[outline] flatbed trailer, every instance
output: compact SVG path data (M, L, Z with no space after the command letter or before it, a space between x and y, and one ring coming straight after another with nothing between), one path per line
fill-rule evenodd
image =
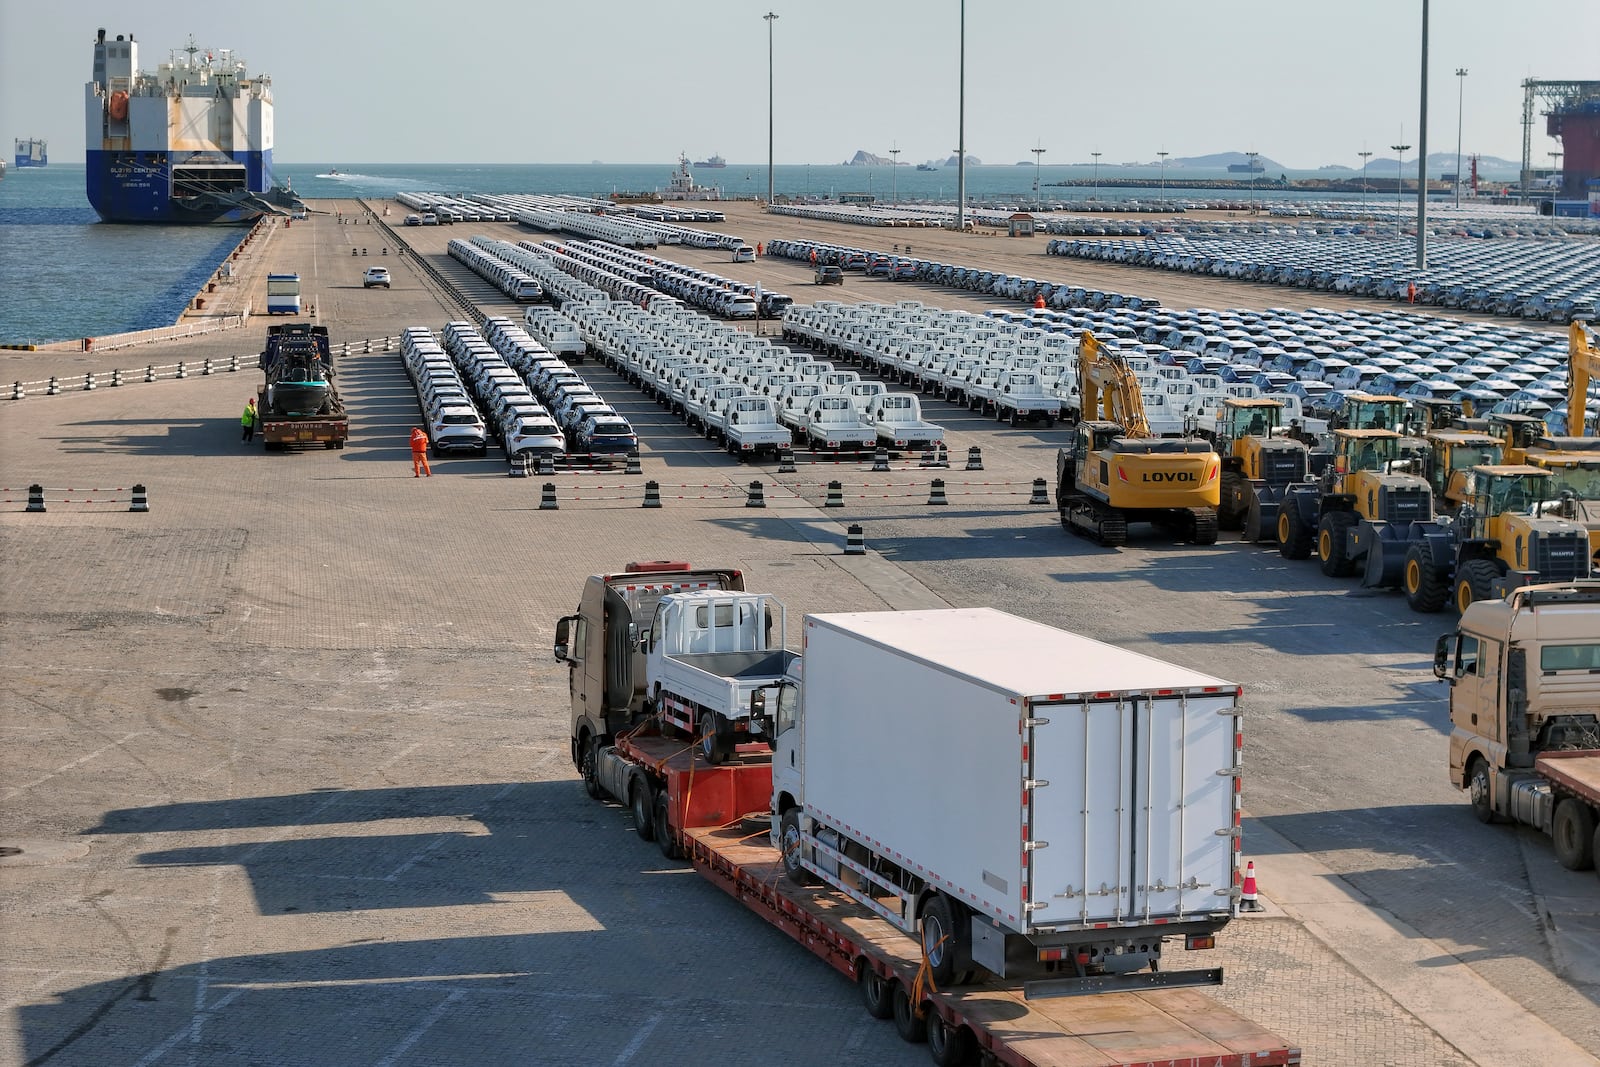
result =
M765 746L741 746L730 763L707 764L692 743L636 732L619 737L602 780L617 799L632 805L641 836L654 839L665 855L686 858L700 874L858 985L869 1014L893 1021L903 1039L928 1042L935 1063L985 1062L1023 1067L1259 1067L1301 1064L1301 1050L1198 990L1173 988L1107 992L1059 998L1026 999L1021 982L992 979L945 992L918 977L925 969L919 942L838 892L795 886L784 877L781 857L770 844L766 825L771 795L771 768ZM913 1011L913 990L922 1011Z

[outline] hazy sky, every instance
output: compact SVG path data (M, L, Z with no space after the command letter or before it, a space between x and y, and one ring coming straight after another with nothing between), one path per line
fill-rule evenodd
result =
M83 97L96 28L137 37L143 67L152 68L192 35L203 48L230 48L274 79L277 159L295 163L430 162L654 162L719 153L737 164L767 159L767 10L774 10L776 158L779 163L839 163L861 148L884 156L897 143L905 163L948 156L957 143L958 0L581 0L382 0L274 0L270 3L78 0L0 0L0 137L45 136L55 161L80 162L84 143ZM1096 149L1106 164L1253 149L1291 168L1360 164L1357 152L1417 143L1421 0L1099 0L970 0L967 4L966 137L968 151L988 164L1032 160L1029 149L1042 143L1045 164L1086 161ZM1464 151L1519 159L1523 78L1600 79L1600 0L1547 0L1531 7L1498 0L1440 0L1432 4L1429 151L1454 153L1459 67L1465 67ZM1559 143L1545 136L1542 116L1534 126L1533 163L1545 167Z

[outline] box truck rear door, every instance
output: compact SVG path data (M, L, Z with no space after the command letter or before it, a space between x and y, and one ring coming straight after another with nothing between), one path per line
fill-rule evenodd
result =
M1228 909L1234 858L1232 828L1234 746L1233 693L1215 695L1129 694L1107 699L1029 706L1027 839L1035 843L1027 855L1031 923L1035 926L1133 925Z

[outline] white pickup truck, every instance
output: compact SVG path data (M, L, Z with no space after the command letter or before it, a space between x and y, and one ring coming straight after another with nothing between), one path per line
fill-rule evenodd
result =
M872 425L879 443L890 449L924 449L943 441L944 431L941 426L922 420L918 396L910 393L887 393L872 398L867 410L866 421Z
M665 721L699 739L704 754L711 763L721 763L731 755L737 742L762 734L761 722L750 718L751 695L759 689L776 685L799 654L781 647L786 628L785 606L771 595L719 590L674 592L660 598L649 629L640 634L645 656L647 707L653 708Z
M845 449L860 449L876 443L877 438L876 428L862 418L850 396L840 393L823 393L810 400L806 414L806 434L813 448L834 451Z
M776 453L792 444L792 436L789 430L778 421L777 409L771 398L753 395L743 395L733 399L728 409L726 426L723 432L729 453L742 460L765 452Z
M996 420L1009 421L1012 425L1032 419L1041 419L1048 425L1052 425L1060 416L1061 400L1045 387L1038 371L1010 369L1001 373L996 383L992 404Z
M823 388L819 382L802 380L788 384L782 388L776 398L778 417L782 424L801 436L805 436L810 400L823 393Z
M559 312L548 308L529 308L524 314L524 327L531 336L542 343L548 351L572 362L581 363L588 349L578 325Z
M746 394L744 387L735 382L713 386L705 396L700 418L701 426L706 437L713 440L726 440L733 402Z

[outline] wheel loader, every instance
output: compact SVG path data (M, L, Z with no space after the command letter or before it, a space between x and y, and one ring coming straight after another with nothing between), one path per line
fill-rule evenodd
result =
M1391 472L1390 467L1399 460L1402 437L1396 431L1381 429L1342 429L1333 431L1333 459L1317 482L1289 486L1277 512L1277 537L1280 553L1287 559L1305 559L1315 550L1322 571L1330 577L1347 577L1363 565L1380 578L1392 567L1397 580L1403 550L1391 560L1385 557L1385 547L1407 536L1412 522L1428 522L1433 516L1433 494L1426 480L1415 475Z
M1282 405L1271 399L1229 397L1223 401L1217 415L1216 440L1221 462L1218 525L1223 530L1243 530L1243 540L1255 542L1272 537L1278 504L1290 484L1304 481L1308 470L1308 448L1302 441L1282 435Z
M1437 612L1450 600L1460 612L1477 600L1504 597L1510 590L1528 585L1588 578L1591 571L1589 533L1582 525L1547 508L1554 482L1550 471L1527 465L1480 465L1464 473L1464 498L1453 519L1440 518L1437 522L1414 524L1414 536L1406 550L1401 583L1411 609L1420 612Z

